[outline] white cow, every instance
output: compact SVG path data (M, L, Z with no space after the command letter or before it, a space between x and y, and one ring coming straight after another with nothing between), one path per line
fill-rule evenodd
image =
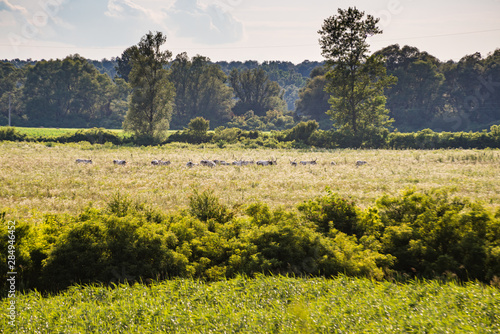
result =
M186 167L191 168L195 166L196 166L200 165L191 161L190 160L187 164L186 162Z
M218 159L212 161L217 165L222 165L224 166L231 165L231 163L221 160L216 160Z
M92 160L90 159L76 159L76 163L91 164L92 164Z
M242 160L241 163L243 165L250 165L255 163L254 160L248 161Z
M316 159L308 161L300 161L299 163L302 165L316 165L317 163L316 161L318 160Z
M113 163L117 165L126 165L127 162L124 160L113 160Z
M202 166L206 166L212 168L216 166L216 163L210 160L201 160L200 163Z
M154 160L150 162L152 163L150 164L155 165L162 165L167 166L165 165L169 165L172 163L169 161L158 160Z
M256 164L262 166L277 165L277 161L276 159L274 160L260 160L256 162Z

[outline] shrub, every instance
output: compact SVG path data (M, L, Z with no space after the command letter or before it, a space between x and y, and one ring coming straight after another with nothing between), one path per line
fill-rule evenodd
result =
M55 138L56 141L64 143L86 141L92 144L103 144L107 142L110 142L116 145L122 144L123 142L121 138L114 133L110 131L106 130L102 128L94 128L90 129L85 129L79 130L74 133L62 135L62 136Z
M298 210L304 215L305 219L311 222L315 225L317 231L326 235L334 228L348 235L352 235L357 232L357 224L358 216L355 204L351 201L341 197L337 194L328 191L328 195L314 199L299 205Z
M25 139L25 136L18 131L15 127L11 127L3 126L4 127L0 127L0 141L21 141Z
M191 215L198 218L202 221L207 222L213 220L221 224L223 224L227 222L233 218L233 213L225 205L221 204L218 198L214 194L212 190L206 190L201 193L196 189L194 189L194 193L189 197L189 206Z
M480 204L457 198L450 198L446 191L432 191L428 193L418 193L413 189L408 189L399 197L384 196L376 203L380 210L380 218L385 227L381 237L384 253L389 253L397 257L395 269L402 272L413 273L427 277L433 277L448 272L452 272L462 279L477 279L484 280L486 276L486 262L489 261L488 252L491 248L487 236L497 224L492 216ZM490 278L495 273L490 273Z
M190 120L189 124L188 125L188 129L192 132L202 135L206 134L210 127L210 121L205 119L202 117L197 117L195 118Z
M319 125L315 120L309 120L311 121L297 123L297 125L290 130L286 131L285 140L290 141L296 140L295 141L304 143L308 143L309 139L314 132L318 129Z

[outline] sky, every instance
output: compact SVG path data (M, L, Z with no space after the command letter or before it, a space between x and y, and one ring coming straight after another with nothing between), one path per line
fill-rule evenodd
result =
M379 26L384 34L369 37L370 51L374 52L392 44L409 45L427 52L443 61L451 60L458 61L464 56L479 52L484 56L500 47L500 0L328 0L97 0L0 0L0 59L61 59L71 54L78 54L86 58L98 60L120 56L125 49L138 43L143 36L150 31L161 31L168 37L164 47L175 55L186 51L190 57L198 54L209 57L213 61L235 61L256 60L260 62L278 60L299 63L305 60L314 61L323 61L318 41L318 33L325 19L336 14L338 8L356 7L368 14L380 18Z

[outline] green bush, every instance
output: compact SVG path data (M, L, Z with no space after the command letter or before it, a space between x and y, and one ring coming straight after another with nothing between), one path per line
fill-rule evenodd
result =
M284 141L293 141L305 143L308 143L309 139L314 132L318 129L319 125L315 120L304 122L299 123L291 129L285 132L285 136Z
M21 141L25 139L25 136L18 131L15 127L11 127L3 126L4 127L0 127L0 141Z
M86 141L92 144L105 144L106 142L110 142L116 145L122 144L123 140L118 136L114 133L105 129L101 128L94 128L90 129L85 129L79 130L74 133L62 135L62 136L55 138L55 140L62 143L77 142Z
M207 222L213 220L218 223L223 224L227 222L233 218L233 214L228 208L228 207L220 203L219 199L215 196L212 190L206 190L201 193L196 189L194 189L193 194L189 198L189 211L192 216L196 217L202 221Z
M489 277L500 274L500 272L488 272L486 264L489 260L496 263L494 247L499 241L486 236L495 234L494 230L498 224L496 220L482 205L462 199L452 198L444 191L432 191L428 193L418 193L413 189L405 191L400 197L383 196L377 203L381 221L384 225L384 229L380 238L384 253L394 255L397 259L394 269L398 271L430 277L451 273L464 280L473 279L485 280Z
M341 197L337 194L328 191L328 195L314 199L299 205L298 209L304 216L306 220L314 223L316 230L321 233L328 235L331 229L336 229L348 235L354 235L357 231L357 226L358 216L355 204L351 201Z

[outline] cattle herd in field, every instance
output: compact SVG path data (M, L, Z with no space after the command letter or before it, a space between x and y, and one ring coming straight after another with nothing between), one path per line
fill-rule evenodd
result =
M186 167L191 168L197 166L204 166L213 168L214 167L222 165L224 166L229 165L239 166L254 165L264 166L277 165L277 159L263 160L253 161L255 160L236 160L232 162L228 162L221 160L212 160L204 159L197 163L190 161L185 164ZM298 165L317 165L317 159L305 161L299 161L293 160L289 160L290 165L295 167ZM156 160L156 159L151 161L151 165L155 165L168 166L172 162L160 159ZM92 159L76 159L76 164L92 164ZM125 165L127 164L126 160L113 160L113 163L117 165ZM365 161L359 160L355 162L356 167L361 166L368 163ZM337 165L333 160L330 164L333 165Z

